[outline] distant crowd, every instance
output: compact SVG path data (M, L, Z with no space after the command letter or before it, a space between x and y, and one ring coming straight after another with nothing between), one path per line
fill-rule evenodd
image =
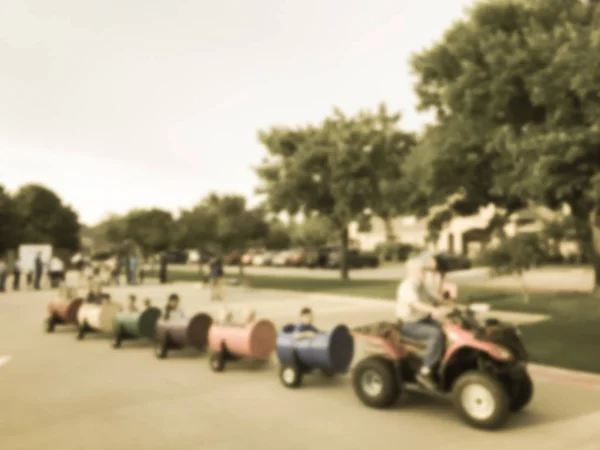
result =
M0 292L5 292L7 289L7 282L12 275L12 282L10 287L15 291L21 291L24 277L25 285L28 289L40 290L45 276L47 278L51 287L55 288L59 286L65 275L65 264L58 257L51 257L49 261L44 261L40 252L35 256L33 267L24 270L21 262L18 258L9 265L5 258L0 258Z
M53 256L46 261L39 252L35 258L32 266L23 272L22 263L19 259L9 262L4 258L0 258L0 294L9 290L18 291L24 288L31 290L40 290L44 287L57 288L66 282L67 272L75 273L77 278L77 284L82 281L89 286L95 285L100 286L138 285L144 282L146 275L144 267L144 260L134 255L130 255L121 257L117 256L101 261L94 261L79 254L74 256L67 265L60 258ZM212 287L212 299L217 300L223 299L222 285L224 275L223 260L221 256L215 256L206 261L209 269L208 275L202 280ZM164 284L168 282L168 259L164 253L159 260L158 278L160 283Z

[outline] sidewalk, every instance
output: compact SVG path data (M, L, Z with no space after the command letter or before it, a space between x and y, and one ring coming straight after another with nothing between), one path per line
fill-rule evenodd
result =
M592 268L582 267L555 266L531 270L524 274L524 280L527 287L532 290L547 292L551 291L570 292L589 292L593 289L594 276ZM448 279L460 284L476 286L494 287L505 289L521 289L521 280L516 276L510 276L492 277L483 269L479 269L479 272L474 276L475 272L458 272L448 275Z

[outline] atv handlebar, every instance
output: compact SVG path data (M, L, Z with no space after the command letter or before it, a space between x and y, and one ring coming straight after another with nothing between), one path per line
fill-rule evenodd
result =
M481 328L481 325L475 316L473 310L471 310L469 306L463 308L457 307L452 310L447 316L448 319L452 321L457 322L465 329L477 329Z

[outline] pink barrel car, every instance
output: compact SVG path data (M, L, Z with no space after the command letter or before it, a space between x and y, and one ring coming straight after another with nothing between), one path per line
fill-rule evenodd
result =
M77 321L78 312L83 302L81 298L76 299L70 300L59 299L51 301L48 306L48 317L45 322L46 331L49 333L53 332L57 324L76 325Z
M243 358L255 360L268 360L274 351L276 346L277 334L276 328L272 322L268 320L259 320L244 325L220 324L213 324L209 331L208 340L208 344L211 351L210 362L211 369L216 372L220 372L224 370L228 361L235 361Z

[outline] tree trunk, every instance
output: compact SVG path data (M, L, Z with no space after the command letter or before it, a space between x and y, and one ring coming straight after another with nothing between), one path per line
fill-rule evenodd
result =
M525 304L529 304L530 303L530 299L529 290L525 281L524 274L523 272L520 272L516 275L518 275L521 287L522 294L523 296L523 300Z
M598 205L589 209L583 206L578 208L579 204L570 205L573 216L576 236L580 249L582 255L592 267L594 272L594 276L592 290L593 294L600 294L600 222L598 219Z
M598 217L598 207L594 207L590 213L589 218L589 223L591 235L590 261L593 267L594 272L593 291L594 294L600 294L600 221Z
M386 236L386 243L393 243L396 241L396 237L394 231L391 218L387 217L382 217L382 219L384 223L385 232Z
M345 280L349 280L349 273L348 260L347 256L348 254L349 240L348 229L347 224L342 228L340 238L341 238L340 255L340 269L341 279Z

